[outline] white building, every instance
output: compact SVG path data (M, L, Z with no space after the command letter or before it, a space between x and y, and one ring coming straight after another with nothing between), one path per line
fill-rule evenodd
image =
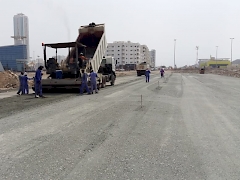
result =
M13 19L14 27L14 36L11 37L14 39L14 45L18 45L23 44L27 45L27 58L28 60L30 56L29 53L30 53L29 48L29 30L28 17L21 13L14 15Z
M151 63L152 67L156 67L156 49L155 51L154 49L150 51L150 55Z
M141 53L141 60L142 62L146 62L151 65L151 58L149 48L145 45L141 45L140 51Z
M139 43L135 43L128 41L127 42L121 41L116 41L112 43L108 43L106 54L106 56L113 56L116 61L117 59L117 65L119 66L123 66L127 64L138 64L145 61L150 63L150 55L148 47L145 45L140 45Z

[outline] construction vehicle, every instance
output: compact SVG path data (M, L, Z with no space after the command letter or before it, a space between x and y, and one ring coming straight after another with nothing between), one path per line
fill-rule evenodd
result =
M137 76L140 76L145 75L146 68L147 69L151 68L149 67L151 66L147 63L145 62L141 62L143 63L138 64L136 68L137 74Z
M199 71L200 74L204 74L205 72L205 68L201 68Z
M106 82L110 82L110 85L114 85L116 77L115 71L116 67L116 60L115 62L114 57L110 56L104 56L102 60L101 64L99 68L98 73L99 74L102 76L102 80L101 87L104 88L106 84Z
M46 74L50 74L47 79L42 79L42 86L43 90L46 90L58 88L68 89L79 88L81 84L81 70L83 70L87 73L90 73L92 69L94 72L98 73L97 85L98 89L106 86L106 82L110 82L113 86L116 78L115 71L115 62L113 58L110 61L110 58L107 59L103 56L105 52L107 47L107 43L105 33L105 24L100 24L90 23L89 25L80 27L78 36L75 42L57 43L50 44L46 44L42 43L44 54L44 61L46 70ZM68 57L59 64L57 62L57 53L59 48L68 48ZM46 48L48 47L56 49L56 58L49 58L47 61ZM88 79L88 84L90 87L90 79Z

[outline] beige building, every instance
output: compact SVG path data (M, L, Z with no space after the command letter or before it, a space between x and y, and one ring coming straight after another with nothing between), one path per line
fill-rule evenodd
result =
M105 55L108 56L113 56L116 61L118 66L123 66L127 64L130 64L135 65L145 61L149 63L151 63L151 59L149 50L147 46L146 45L142 45L138 43L134 43L130 41L124 42L126 41L116 41L112 43L108 43L107 49Z

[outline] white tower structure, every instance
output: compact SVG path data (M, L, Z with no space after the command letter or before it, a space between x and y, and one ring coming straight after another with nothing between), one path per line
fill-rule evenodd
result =
M14 45L19 45L23 44L27 46L27 59L29 59L29 41L29 28L28 17L21 13L14 15L13 19L14 27L14 36L11 37L14 39Z

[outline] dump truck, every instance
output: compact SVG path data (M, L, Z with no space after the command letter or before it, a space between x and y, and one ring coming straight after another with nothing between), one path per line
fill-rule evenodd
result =
M107 47L107 43L105 33L105 24L100 24L91 23L88 25L79 27L79 31L78 36L75 42L54 43L48 44L42 43L44 56L44 63L46 70L46 74L49 75L47 79L42 79L42 86L43 90L47 90L54 89L58 88L69 89L79 88L81 84L81 70L83 70L87 73L90 73L92 69L94 72L98 73L97 85L98 89L106 87L106 82L110 82L111 85L114 85L116 77L115 72L115 62L114 58L104 57L105 52ZM68 48L68 56L59 65L57 62L57 54L59 48ZM47 54L46 56L47 47L52 48L56 50L56 58L49 58L47 61ZM87 83L90 87L90 78ZM35 90L34 86L32 90Z
M138 64L136 68L137 74L137 76L140 76L145 75L146 68L147 69L151 68L150 67L150 66L147 62L143 62L139 64Z

